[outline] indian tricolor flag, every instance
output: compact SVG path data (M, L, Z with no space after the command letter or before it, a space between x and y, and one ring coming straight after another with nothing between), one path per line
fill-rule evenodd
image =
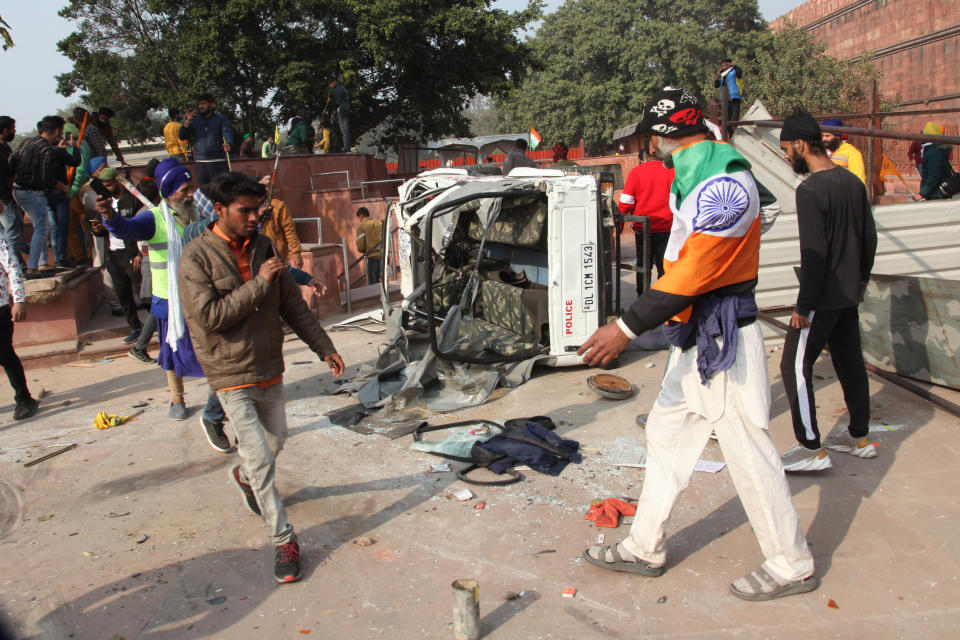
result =
M759 262L760 228L758 191L747 160L726 143L705 140L676 150L672 155L676 176L671 186L669 201L674 217L670 235L664 256L664 274L652 287L664 293L686 296L697 296L725 286L749 281L757 277ZM689 319L689 308L675 318L683 322Z
M540 143L542 142L542 138L535 128L531 126L529 134L529 146L531 150L535 150Z

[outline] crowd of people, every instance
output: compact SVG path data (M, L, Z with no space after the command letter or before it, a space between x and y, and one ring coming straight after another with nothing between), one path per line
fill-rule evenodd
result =
M773 223L779 205L753 176L749 162L720 137L689 90L666 86L645 104L641 125L647 141L619 199L620 213L648 218L652 255L639 271L656 269L657 279L647 288L638 274L638 298L619 319L599 328L578 350L587 365L607 365L639 334L661 326L672 348L660 393L646 422L647 473L629 536L619 543L586 548L585 561L602 568L654 577L665 572L665 524L708 438L716 437L766 560L729 587L736 597L764 600L815 590L820 583L783 473L829 469L829 450L869 459L878 455L867 434L869 393L860 344L858 309L872 268L877 238L858 151L799 110L784 121L780 137L783 154L796 173L808 176L796 193L801 261L800 289L780 365L798 444L781 456L769 436L770 388L755 296L761 234ZM106 144L123 165L108 107L91 114L78 108L69 122L49 115L38 124L38 135L10 151L17 123L0 117L0 197L4 232L0 242L0 358L15 391L17 420L37 412L12 344L13 323L26 317L24 279L85 262L101 268L129 328L130 355L164 370L170 393L169 418L182 421L187 415L183 377L205 377L209 386L200 425L209 444L220 453L238 452L241 461L230 474L248 510L263 520L276 551L274 579L287 583L300 578L299 545L275 486L276 458L287 436L283 391L282 324L286 323L339 378L345 364L296 286L325 287L305 272L295 226L283 201L273 197L270 175L256 179L229 169L236 137L228 119L216 111L213 96L201 93L181 124L174 108L163 131L168 157L150 163L136 187L106 160ZM850 415L850 425L822 438L817 425L812 376L813 363L828 344ZM380 281L380 224L362 207L356 248L367 257L368 282ZM349 93L333 79L331 97L344 145L349 145ZM299 152L312 148L307 111L290 122L289 148ZM516 167L533 166L521 138L503 163L505 176ZM717 82L732 88L740 71L726 60ZM29 247L21 241L22 215L30 217L34 227ZM566 144L553 148L555 164L568 165ZM155 332L160 342L156 361L146 351ZM252 153L247 135L239 147Z
M277 155L305 155L317 153L346 152L352 151L349 115L351 96L348 89L340 83L336 75L329 79L328 98L319 118L308 108L299 108L288 122L282 140L279 129L261 136L258 145L258 136L253 132L243 133L238 142L234 128L227 117L216 110L215 99L212 94L204 93L198 96L196 107L188 107L184 117L178 107L168 109L168 120L162 131L167 155L182 162L195 162L199 181L203 183L211 171L217 173L219 164L228 165L230 157L249 158L268 158ZM331 125L334 120L339 130L339 144L335 143Z

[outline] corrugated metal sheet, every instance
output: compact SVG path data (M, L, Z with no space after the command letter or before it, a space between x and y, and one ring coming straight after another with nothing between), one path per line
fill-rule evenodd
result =
M960 280L960 200L941 200L875 206L874 215L878 230L878 247L873 273L892 275L907 275ZM795 202L795 188L801 181L784 159L779 148L779 129L741 127L734 135L732 143L751 162L756 178L778 197L783 210L775 225L764 235L761 242L759 282L756 301L761 308L791 305L796 301L798 283L793 269L800 263ZM743 119L767 119L770 115L756 102ZM781 333L765 327L769 339L778 339Z

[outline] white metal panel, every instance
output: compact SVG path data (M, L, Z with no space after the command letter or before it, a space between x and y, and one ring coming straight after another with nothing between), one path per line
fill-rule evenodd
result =
M881 205L874 207L873 212L878 232L878 248L873 271L878 274L919 276L951 279L960 277L960 199ZM796 301L798 283L794 270L800 261L795 199L795 188L801 182L779 153L778 130L753 127L740 127L732 140L733 144L751 163L756 176L780 201L783 211L774 226L762 236L757 300L759 308L792 305ZM744 119L763 119L770 116L756 103L747 114ZM783 334L764 327L765 335L777 339Z
M602 311L600 298L598 225L596 180L584 175L573 180L551 181L548 187L548 259L550 283L548 293L551 348L550 355L556 358L556 366L576 365L582 361L575 351L599 326L599 316Z

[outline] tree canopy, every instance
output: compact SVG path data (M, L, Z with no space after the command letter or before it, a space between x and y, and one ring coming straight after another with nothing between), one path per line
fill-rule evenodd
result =
M531 52L516 33L540 15L541 3L534 0L523 11L511 12L491 8L491 0L222 0L204 3L191 0L71 0L59 15L76 22L78 28L57 46L74 64L72 71L58 76L58 90L67 97L79 92L89 106L110 105L117 113L117 125L123 136L141 140L159 134L150 114L176 105L182 109L194 103L197 92L208 91L215 95L218 109L232 118L237 129L272 134L273 123L290 116L301 107L320 113L327 99L329 78L336 74L352 94L351 127L356 135L376 127L386 144L414 132L420 136L465 135L469 125L462 108L475 94L500 95L526 72Z
M871 75L870 67L840 62L823 55L824 48L805 33L790 26L779 32L770 32L759 14L756 0L568 0L554 13L546 16L530 44L533 54L528 72L512 91L497 100L500 130L523 130L534 125L547 141L584 139L591 148L610 141L613 130L640 119L643 105L656 90L667 85L679 85L695 91L707 101L719 94L713 85L720 59L729 57L744 70L745 102L761 99L771 112L784 113L799 105L809 109L841 109L862 97L864 79Z

